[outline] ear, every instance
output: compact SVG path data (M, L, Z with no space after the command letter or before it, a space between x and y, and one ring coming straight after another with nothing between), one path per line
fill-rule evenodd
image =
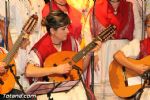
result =
M55 32L54 28L50 28L50 33L53 35Z

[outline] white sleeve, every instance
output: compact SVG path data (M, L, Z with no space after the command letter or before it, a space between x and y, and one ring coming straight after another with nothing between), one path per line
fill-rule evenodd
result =
M137 58L138 54L139 56L140 50L140 40L136 39L135 39L130 42L128 43L130 44L125 45L121 50L124 54L126 57Z
M25 67L27 63L27 51L23 49L20 49L19 47L18 54L15 59L16 66L17 72L17 74L21 75L19 74L24 74L25 70Z
M29 54L28 57L27 62L34 64L38 66L40 66L40 60L36 53L32 50Z

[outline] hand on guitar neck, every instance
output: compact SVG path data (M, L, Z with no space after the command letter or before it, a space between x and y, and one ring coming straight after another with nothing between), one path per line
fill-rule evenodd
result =
M95 41L96 45L97 44L90 52L94 52L98 51L101 47L102 43L101 41Z
M22 43L20 47L22 49L26 50L27 46L31 43L30 42L28 38L23 38Z

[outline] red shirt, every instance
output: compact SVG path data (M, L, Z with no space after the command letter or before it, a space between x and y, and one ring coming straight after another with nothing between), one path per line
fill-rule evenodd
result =
M149 38L142 40L140 43L140 56L139 57L140 59L146 57L144 56L150 55L150 38Z
M33 46L32 51L33 49L36 53L40 60L40 64L43 65L44 62L47 57L51 54L58 52L54 46L53 46L51 38L49 34L50 33L47 33ZM63 41L62 44L62 51L74 51L72 49L72 45L71 38L68 34L67 39L68 40ZM77 48L77 44L75 47Z

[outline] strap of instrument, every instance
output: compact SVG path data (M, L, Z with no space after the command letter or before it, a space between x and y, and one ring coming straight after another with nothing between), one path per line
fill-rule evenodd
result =
M86 93L87 99L90 100L94 100L96 99L92 99L91 96L91 92L86 86L82 78L79 67L75 65L73 65L73 68L77 70L79 77L79 78L81 81L83 86Z
M8 65L10 69L10 71L13 75L15 79L15 80L19 87L21 91L25 94L25 92L22 86L18 80L19 80L19 77L15 75L12 68L14 65L13 63L12 65Z
M96 100L96 98L93 91L92 91L90 86L91 74L90 72L91 70L90 66L91 68L90 64L87 68L86 78L85 82L86 86L86 90L87 89L90 96L90 100Z
M90 86L93 93L94 93L94 52L92 52L91 56L91 60L90 63L91 61L90 65L91 67L90 66L91 70L91 86Z
M140 100L141 97L143 92L144 92L144 88L150 88L150 74L149 74L150 70L147 71L142 75L143 77L141 77L141 87L140 90L137 92L135 96L136 97L135 100ZM144 79L144 83L142 84L142 79ZM148 86L146 86L146 83ZM144 76L143 75L144 75ZM145 75L146 75L146 76ZM144 77L145 76L145 77Z

